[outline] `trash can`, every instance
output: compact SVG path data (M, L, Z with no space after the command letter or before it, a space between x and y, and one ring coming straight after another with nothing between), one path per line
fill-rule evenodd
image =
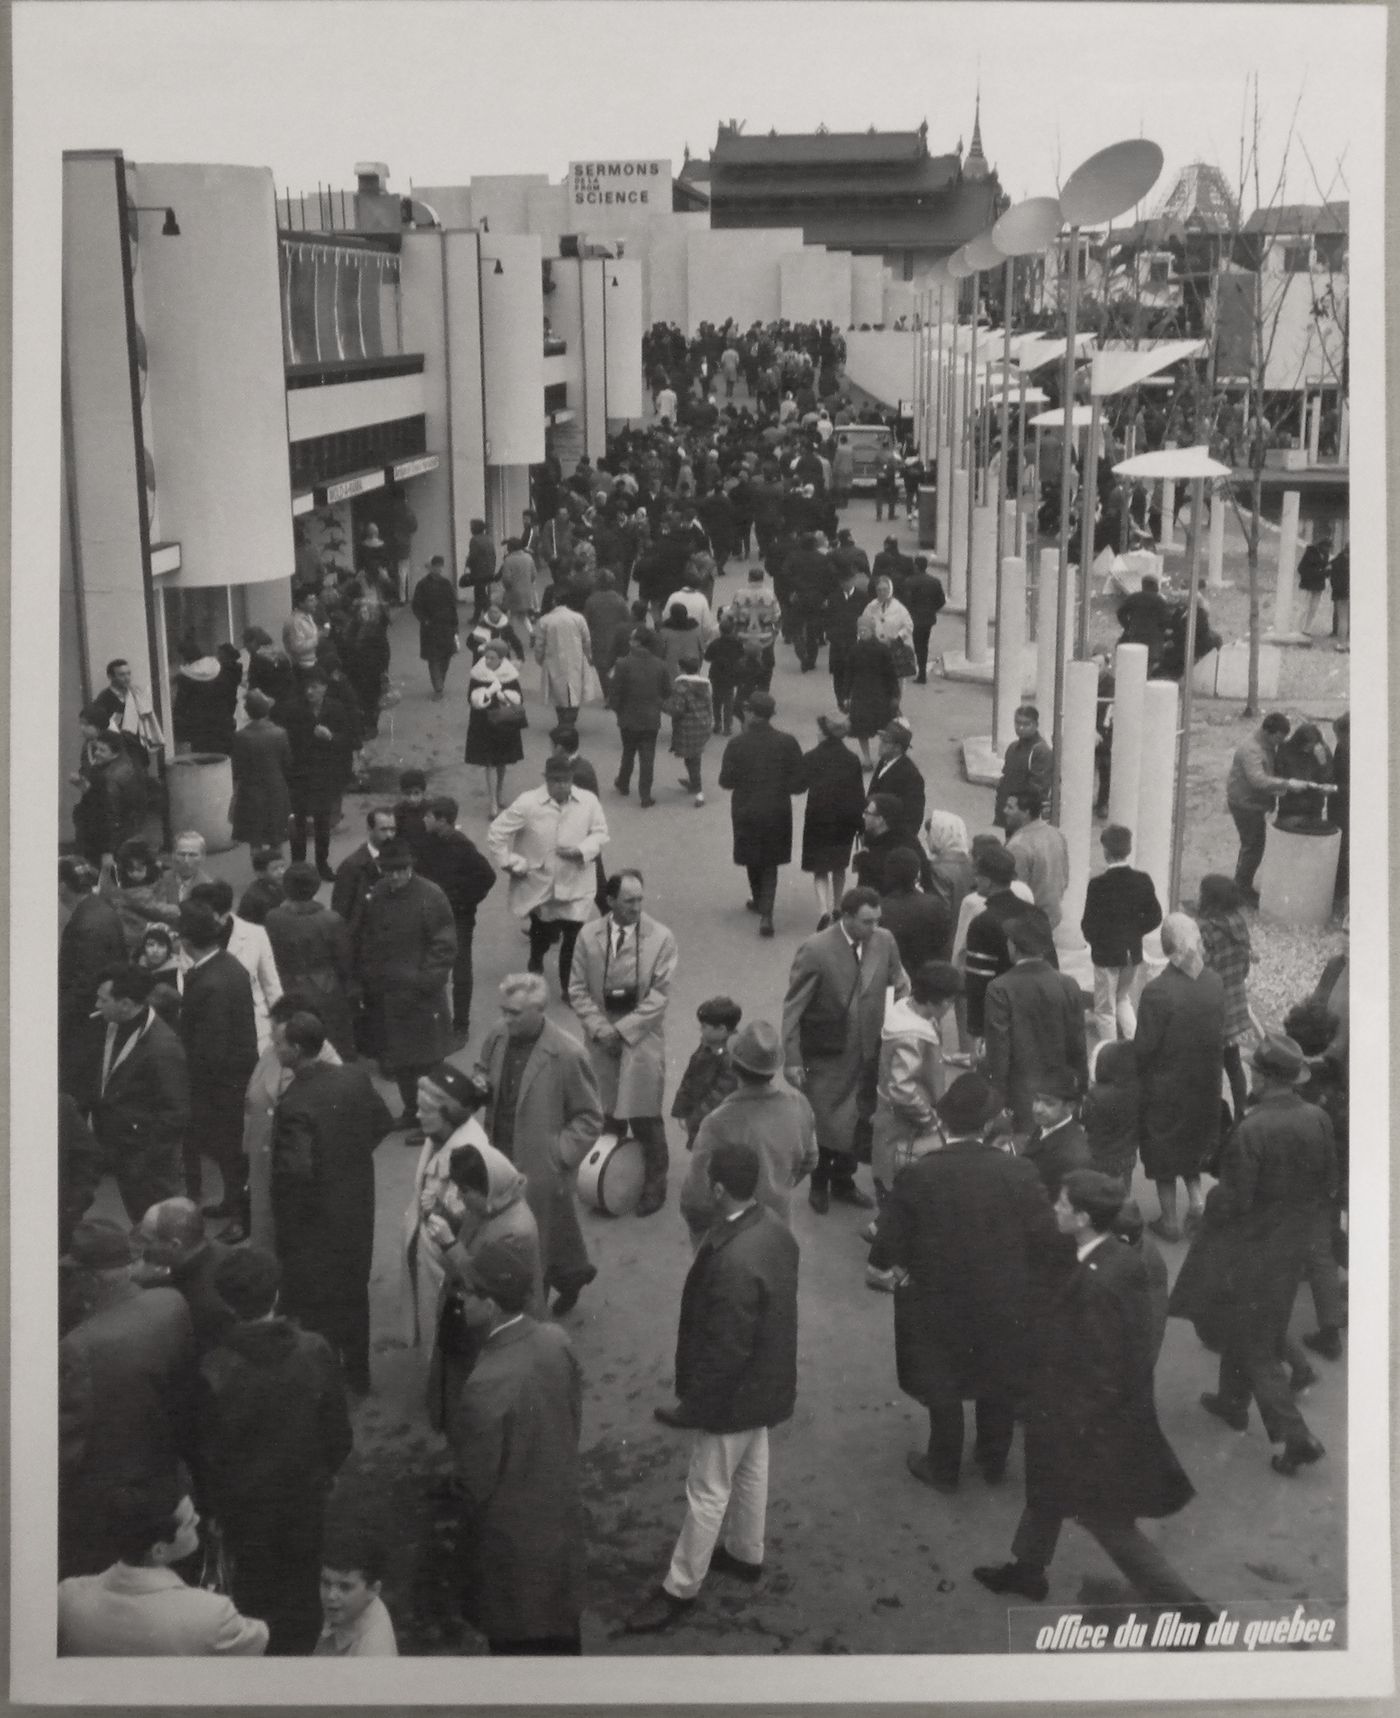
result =
M936 515L936 505L937 491L936 486L921 486L917 490L918 512L918 545L921 549L936 550L937 542Z
M1295 927L1318 928L1328 924L1332 916L1341 837L1340 827L1317 818L1272 819L1267 826L1265 851L1258 875L1261 916Z
M229 812L233 788L230 758L223 753L187 753L169 758L165 767L172 837L187 831L195 831L203 836L209 853L229 850L234 844Z

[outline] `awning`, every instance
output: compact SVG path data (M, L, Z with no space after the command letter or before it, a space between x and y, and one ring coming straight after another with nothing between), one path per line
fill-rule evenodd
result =
M1022 339L1017 353L1017 362L1020 368L1027 371L1033 371L1053 361L1063 360L1067 343L1064 338L1031 338ZM1092 332L1076 335L1076 355L1081 355L1094 345L1096 337Z
M1173 481L1200 478L1230 477L1231 468L1211 458L1206 444L1185 448L1164 449L1135 456L1113 466L1115 473L1126 476Z
M439 468L441 462L440 456L434 453L426 453L394 463L389 469L389 477L391 481L402 481L426 474Z
M1202 340L1178 340L1163 343L1149 349L1098 351L1093 355L1091 374L1091 393L1100 397L1126 391L1147 378L1187 358L1203 355L1207 344Z
M1038 414L1029 420L1031 427L1043 429L1064 427L1064 414L1061 407ZM1072 416L1072 428L1090 428L1093 418L1093 408L1088 405L1075 405Z
M328 506L384 487L386 482L386 469L382 464L372 468L353 473L316 488L317 506Z

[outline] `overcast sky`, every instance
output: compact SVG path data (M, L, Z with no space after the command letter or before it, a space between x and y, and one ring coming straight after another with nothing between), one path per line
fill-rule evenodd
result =
M1258 72L1266 170L1276 176L1292 118L1317 174L1294 142L1286 195L1299 201L1346 195L1348 137L1358 102L1381 101L1383 10L1353 6L951 4L829 0L829 4L659 0L646 4L555 0L486 4L446 0L340 3L336 0L187 0L49 4L34 0L13 10L18 141L32 118L61 148L118 147L133 160L267 164L281 188L351 187L355 160L386 160L393 185L461 183L478 173L542 172L557 180L573 158L642 157L709 153L719 119L745 119L749 131L915 127L926 117L934 153L968 142L980 77L984 145L1012 198L1048 193L1088 154L1124 136L1147 135L1163 146L1167 165L1157 195L1190 159L1212 160L1236 181L1247 75Z

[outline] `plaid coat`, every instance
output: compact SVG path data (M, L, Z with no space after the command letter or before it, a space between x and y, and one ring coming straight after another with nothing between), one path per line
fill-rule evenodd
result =
M712 732L712 704L710 683L703 675L679 675L674 682L668 707L672 720L671 752L681 758L701 755Z
M1238 1043L1249 1035L1250 1027L1247 984L1252 954L1249 928L1243 912L1235 910L1219 918L1203 918L1198 921L1206 966L1218 974L1223 982L1225 995L1224 1039L1228 1043Z

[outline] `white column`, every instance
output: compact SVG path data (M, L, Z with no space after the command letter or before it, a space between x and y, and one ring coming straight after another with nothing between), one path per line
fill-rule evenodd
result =
M952 443L940 439L938 446L938 476L936 500L936 532L935 555L942 563L947 564L950 552L950 528L952 501L951 491L952 487L954 457Z
M1151 875L1158 898L1165 908L1169 894L1175 768L1177 753L1179 691L1172 681L1150 680L1144 688L1140 788L1135 839L1135 865Z
M987 660L988 619L995 602L996 507L980 506L973 509L972 561L968 571L966 618L966 654L969 664L983 664Z
M968 547L967 534L967 517L969 486L972 476L967 468L957 468L951 473L950 493L948 569L949 573L948 604L955 609L964 609L966 601Z
M996 647L1000 676L995 725L1003 752L1014 736L1014 714L1023 697L1022 677L1026 627L1026 564L1024 558L1007 555L1002 562L1002 602L998 617Z
M1344 398L1341 402L1338 441L1338 463L1344 466L1348 465L1349 455L1349 402Z
M1295 583L1300 497L1297 490L1288 490L1283 493L1279 538L1274 611L1272 633L1281 637L1291 637L1294 632Z
M1058 549L1044 547L1039 555L1036 612L1036 648L1037 652L1036 701L1045 731L1051 731L1054 706L1055 682L1056 614L1058 577Z
M1109 822L1129 827L1136 839L1139 811L1145 690L1149 655L1147 646L1138 644L1119 644L1114 656L1114 678L1115 684L1111 738L1111 775L1109 805Z
M1211 589L1219 589L1224 586L1223 567L1224 541L1227 500L1226 494L1218 493L1211 496L1208 553L1207 585Z
M1307 444L1309 466L1316 466L1319 462L1320 440L1320 428L1322 412L1323 397L1320 388L1318 393L1314 399L1309 400L1308 431Z
M1065 705L1062 733L1061 787L1058 823L1068 845L1069 879L1055 941L1063 949L1081 949L1084 940L1080 929L1089 872L1095 772L1094 749L1096 735L1097 665L1091 661L1073 661L1067 665L1065 677Z

